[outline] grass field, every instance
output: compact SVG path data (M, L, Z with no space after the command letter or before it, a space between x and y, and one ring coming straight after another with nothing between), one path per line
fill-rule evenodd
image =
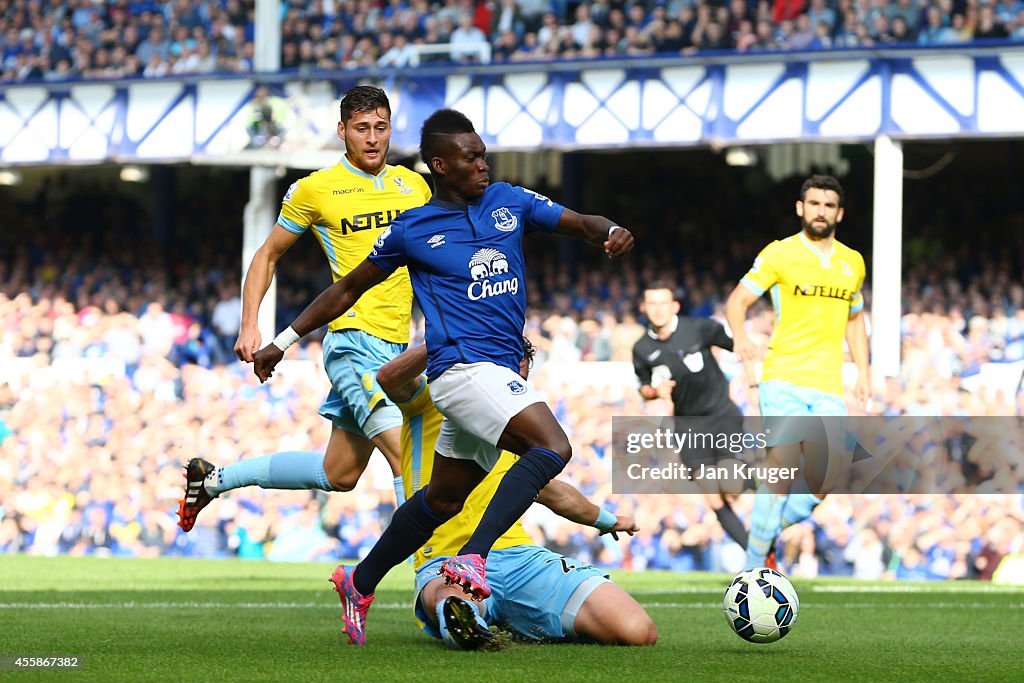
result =
M803 608L791 635L772 645L749 645L729 631L719 605L728 577L702 574L620 573L613 576L648 608L660 631L659 643L652 648L512 644L503 652L452 652L416 631L411 616L411 570L403 565L383 583L369 617L366 647L343 645L337 599L327 580L333 566L168 559L137 560L0 556L0 655L84 655L85 669L72 672L0 672L0 679L96 681L126 680L181 681L448 681L482 683L493 681L614 681L618 683L669 680L1021 681L1024 677L1024 591L973 583L871 583L837 580L795 580Z

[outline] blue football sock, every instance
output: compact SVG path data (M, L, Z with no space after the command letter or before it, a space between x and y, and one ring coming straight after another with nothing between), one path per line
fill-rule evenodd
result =
M427 541L437 527L444 523L446 518L431 510L426 502L426 495L429 485L419 490L395 512L390 523L368 554L358 565L352 580L355 588L364 596L373 594L380 580L395 566L411 555Z
M265 489L287 489L291 490L318 489L328 491L333 490L328 481L323 465L324 457L322 453L292 451L243 460L237 463L217 468L215 483L210 476L204 485L211 494L218 494L237 488L255 485Z
M393 479L393 484L396 496L396 510L406 502L403 477L401 476L395 476ZM415 557L411 555L406 560L413 565L415 564Z
M753 507L747 545L747 568L763 567L766 558L782 528L782 511L786 497L774 494L763 483L757 490Z
M547 483L561 472L566 463L556 452L540 448L531 448L525 452L508 471L498 485L473 534L458 554L478 554L485 558L497 538L507 531L535 500L539 492Z
M820 504L821 500L813 494L809 493L792 493L786 497L786 501L783 508L781 520L783 529L787 527L800 522L808 518L812 515L814 509Z

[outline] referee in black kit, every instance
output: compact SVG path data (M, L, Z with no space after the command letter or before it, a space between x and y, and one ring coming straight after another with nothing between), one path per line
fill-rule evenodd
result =
M712 345L732 351L733 341L721 324L709 318L698 318L678 315L681 306L675 297L674 286L666 281L654 281L645 288L641 308L649 323L648 331L633 346L633 364L640 385L640 393L646 401L661 398L672 401L676 417L706 417L708 421L701 423L700 431L716 434L734 434L743 432L743 414L729 397L729 383L711 352ZM707 502L713 508L720 523L729 536L741 546L746 547L747 531L720 489L721 480L698 480ZM720 459L735 458L737 454L711 447L705 450L685 449L682 453L683 463L698 473L701 465L714 466Z

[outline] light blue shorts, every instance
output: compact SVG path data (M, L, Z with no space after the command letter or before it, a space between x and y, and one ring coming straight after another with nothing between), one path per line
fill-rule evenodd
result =
M375 425L375 434L366 434L363 429L373 410L383 405L394 407L379 385L376 376L380 367L394 358L405 350L406 345L389 342L359 330L344 330L327 333L323 343L323 358L325 370L331 380L331 389L320 408L320 415L331 420L334 427L370 438L390 428L401 426L401 414L396 407L393 418L385 424Z
M846 416L848 412L843 397L777 380L769 380L760 384L760 404L761 414L767 416Z
M828 442L824 422L807 418L815 417L844 417L849 413L843 397L777 380L769 380L760 384L760 406L768 446L798 443L807 440ZM784 417L797 417L806 419L792 420L783 420Z
M486 600L486 623L510 629L527 638L538 641L577 640L573 626L577 613L588 596L600 585L610 580L605 572L585 562L564 556L537 545L523 545L489 552L486 565L487 579L493 593ZM415 612L424 632L435 638L441 637L436 625L427 618L419 597L428 582L439 577L438 570L445 557L438 557L417 570Z

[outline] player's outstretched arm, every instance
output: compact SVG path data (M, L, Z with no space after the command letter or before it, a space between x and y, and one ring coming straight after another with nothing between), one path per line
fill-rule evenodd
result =
M576 523L597 528L603 533L612 533L617 539L617 532L621 531L633 535L638 529L632 516L618 516L593 504L574 487L562 481L552 479L539 493L537 501L561 516Z
M301 235L285 229L278 224L274 226L271 233L254 254L244 279L242 294L241 323L234 350L240 361L251 362L262 341L258 326L258 315L260 307L274 275L277 263L283 254L293 245Z
M422 381L421 376L427 365L427 350L425 345L420 345L406 350L398 356L381 367L377 374L378 383L386 394L393 400L397 402L402 402L410 400L419 388Z
M254 357L254 371L263 383L271 376L274 369L288 347L303 336L342 315L350 309L367 290L384 281L389 274L366 258L348 274L323 291L274 341L257 352Z
M629 230L617 225L609 219L602 216L581 214L566 208L560 218L554 233L583 241L595 246L604 248L610 259L621 256L633 249L635 241L633 235Z
M761 297L742 283L738 283L727 300L725 307L726 318L733 336L733 351L741 361L753 361L757 355L757 346L750 338L746 331L745 326L747 310Z

